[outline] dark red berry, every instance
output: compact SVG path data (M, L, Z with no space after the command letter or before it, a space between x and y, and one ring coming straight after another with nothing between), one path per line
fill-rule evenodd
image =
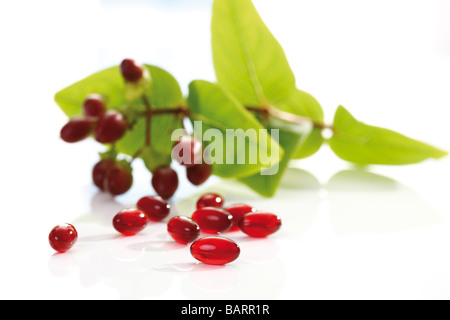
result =
M138 64L135 60L131 59L124 59L121 64L120 67L121 72L126 82L136 82L140 80L143 76L144 70L142 65Z
M171 207L169 203L161 197L157 196L148 196L140 199L137 204L137 208L146 213L149 219L155 221L160 221L164 219L169 215Z
M211 165L204 162L202 164L198 164L191 166L186 169L188 179L193 185L198 186L202 184L208 180L212 173L212 165Z
M59 252L66 252L71 249L76 242L78 237L78 234L74 226L70 224L62 224L57 226L52 229L49 235L49 242L51 247L55 250Z
M232 217L229 213L222 209L211 207L206 207L199 209L192 214L192 218L199 226L201 231L208 233L214 234L221 233L227 231L231 228L233 222Z
M137 209L126 209L119 212L113 219L113 225L116 230L124 235L128 236L137 234L141 231L147 226L148 222L148 218L146 214L142 211Z
M169 220L167 227L168 232L173 239L177 242L182 244L186 244L190 243L194 241L199 237L200 233L200 229L197 223L191 219L187 217L183 216L176 216Z
M187 136L182 136L174 145L172 151L172 158L179 163L184 166L189 167L202 162L202 143L197 139L193 137Z
M271 213L261 212L254 212L245 215L239 222L239 226L242 231L248 235L252 237L259 237L257 238L265 237L269 235L274 233L280 229L281 225L281 219L276 215Z
M244 204L236 204L235 204L224 209L233 216L233 224L229 231L235 231L239 230L239 222L242 218L245 215L249 213L254 212L257 210L251 206Z
M115 164L107 173L104 186L106 191L113 195L120 195L126 193L131 187L133 183L133 178L132 174L131 169L124 166L120 164Z
M78 117L70 120L62 129L60 133L62 140L69 143L73 143L81 141L87 138L91 134L93 127L93 123L90 119L83 117Z
M106 178L109 173L110 170L114 167L115 163L116 162L112 159L104 159L106 160L102 160L95 165L92 172L92 176L94 184L101 190L105 190L105 184Z
M214 193L207 193L200 197L196 205L197 209L200 209L205 207L209 207L222 208L223 206L224 200L222 196L218 194Z
M83 111L85 116L94 118L98 118L104 114L106 110L105 104L103 99L100 95L96 94L92 94L88 96L87 97L83 104Z
M94 132L96 140L101 143L112 143L122 138L126 131L127 127L127 123L125 119L121 113L117 111L112 110L107 112L102 116L100 117L98 122L95 127Z
M161 167L156 169L152 177L152 185L154 189L163 199L167 199L171 198L176 191L178 187L178 176L176 172L172 168L168 167Z
M197 240L191 245L190 250L191 253L194 258L206 264L217 265L223 265L231 262L235 260L239 257L240 253L240 249L238 245L233 241L227 238L215 236L207 237L201 238Z

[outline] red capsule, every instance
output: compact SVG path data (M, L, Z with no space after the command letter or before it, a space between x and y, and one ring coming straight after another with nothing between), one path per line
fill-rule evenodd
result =
M227 238L215 236L211 237L207 237L201 238L197 240L191 245L190 250L191 253L194 258L206 264L217 265L223 265L231 262L235 260L239 257L240 253L240 249L238 245L233 241Z
M52 229L49 235L49 243L52 248L57 251L62 253L67 251L71 249L76 242L78 237L77 231L73 225L69 224L62 224L57 226Z
M211 207L222 208L223 206L224 200L222 196L218 194L214 193L208 193L201 196L196 205L197 209L200 209L206 207Z
M169 215L171 207L169 202L158 196L148 196L140 199L137 204L137 208L146 213L149 219L155 221L160 221L164 219Z
M227 231L231 228L233 222L232 217L229 213L222 209L211 207L206 207L197 210L193 213L192 218L199 226L201 231L208 233L214 234L221 233Z
M148 218L146 214L142 211L137 209L126 209L119 212L113 219L113 225L116 230L124 235L128 236L137 234L145 228L148 222Z
M232 227L228 230L231 231L235 231L239 230L239 222L242 218L245 215L252 212L256 212L256 210L254 207L244 204L235 204L224 209L233 216L233 222Z
M276 232L280 229L281 225L281 219L276 215L271 213L261 212L254 212L245 215L239 222L239 226L242 231L248 235L252 237L265 237L272 234Z
M173 239L177 242L182 244L186 244L190 243L194 241L199 237L200 233L200 229L197 223L191 219L187 217L183 216L176 216L169 220L167 227L168 232Z

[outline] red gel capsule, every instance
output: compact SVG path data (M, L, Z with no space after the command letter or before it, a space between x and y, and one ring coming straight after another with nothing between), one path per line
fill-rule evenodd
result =
M200 209L206 207L211 207L222 208L223 206L224 200L222 196L218 194L214 193L207 193L209 194L205 194L199 198L196 205L197 209Z
M67 251L71 249L76 242L78 237L77 231L73 225L69 224L62 224L57 226L52 229L49 235L49 243L52 248L57 251L62 253Z
M281 225L281 219L276 215L271 213L261 212L253 212L245 215L239 222L239 226L242 231L248 235L252 237L256 237L260 238L265 237L272 234L276 232L280 229Z
M196 240L191 246L190 251L193 257L203 263L213 265L223 265L231 262L235 260L239 257L240 253L240 249L238 245L233 241L223 237L214 236L210 237L206 237Z
M233 222L232 217L229 213L222 209L211 207L206 207L197 210L193 213L192 218L199 226L201 231L208 233L214 234L221 233L227 231L231 228Z
M160 221L164 219L169 215L171 207L169 202L158 196L148 196L140 199L137 204L137 208L142 211L146 213L149 219L155 221Z
M148 218L146 214L142 211L137 209L126 209L119 212L113 219L113 225L116 230L122 234L128 236L134 235L138 233L143 230L146 226L148 222Z
M167 227L168 232L173 239L177 242L182 244L186 244L190 243L194 241L199 237L200 233L200 229L197 223L191 219L187 217L183 216L176 216L169 220Z
M224 209L233 216L233 222L232 227L228 230L231 231L235 231L239 230L239 222L242 218L245 215L252 212L254 212L257 210L253 207L245 204L235 204Z

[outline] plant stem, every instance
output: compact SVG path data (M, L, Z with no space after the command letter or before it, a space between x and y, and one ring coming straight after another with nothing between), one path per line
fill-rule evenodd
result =
M151 105L146 95L144 94L142 97L143 102L146 108L146 143L145 143L147 147L151 145L151 124L152 112Z

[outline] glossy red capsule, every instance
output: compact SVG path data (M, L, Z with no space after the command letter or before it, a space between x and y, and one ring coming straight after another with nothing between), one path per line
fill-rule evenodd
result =
M169 202L158 196L148 196L140 199L137 204L137 208L146 213L149 219L155 221L160 221L164 219L169 215L171 207Z
M254 212L245 215L239 222L239 226L242 231L248 235L252 237L257 237L259 238L268 236L276 232L280 229L282 223L280 218L276 215L271 213L261 212Z
M239 222L242 218L245 215L252 212L254 212L257 210L253 207L245 204L235 204L224 209L233 216L233 222L232 226L229 231L235 231L239 230Z
M239 257L240 253L240 249L238 245L233 241L227 238L215 236L207 237L201 238L197 240L191 245L190 250L193 257L203 263L213 265L223 265L231 262L235 260Z
M147 226L148 222L148 218L146 214L142 211L137 209L126 209L119 212L113 219L113 225L116 230L120 233L127 236L135 235L141 231Z
M57 226L52 229L49 235L49 243L52 248L57 251L62 253L67 251L71 249L76 242L78 237L78 234L74 226L70 224L62 224Z
M186 244L190 243L194 241L199 237L200 233L200 229L197 223L191 219L187 217L183 216L176 216L169 220L167 227L168 232L173 239L177 242L182 244Z
M201 231L208 233L214 234L221 233L227 231L231 228L233 222L232 217L229 213L224 210L219 208L210 207L207 207L196 210L192 215L192 219L199 225Z
M83 140L87 138L91 134L93 127L93 123L90 119L83 117L77 117L72 119L61 129L60 136L62 140L68 143L75 143Z
M83 104L83 112L85 116L94 118L98 118L104 114L106 110L105 104L103 99L100 95L96 94L89 94L91 95L87 96Z
M207 193L200 197L196 205L197 209L200 209L205 207L209 207L222 208L224 203L224 200L222 196L218 194L214 193Z

